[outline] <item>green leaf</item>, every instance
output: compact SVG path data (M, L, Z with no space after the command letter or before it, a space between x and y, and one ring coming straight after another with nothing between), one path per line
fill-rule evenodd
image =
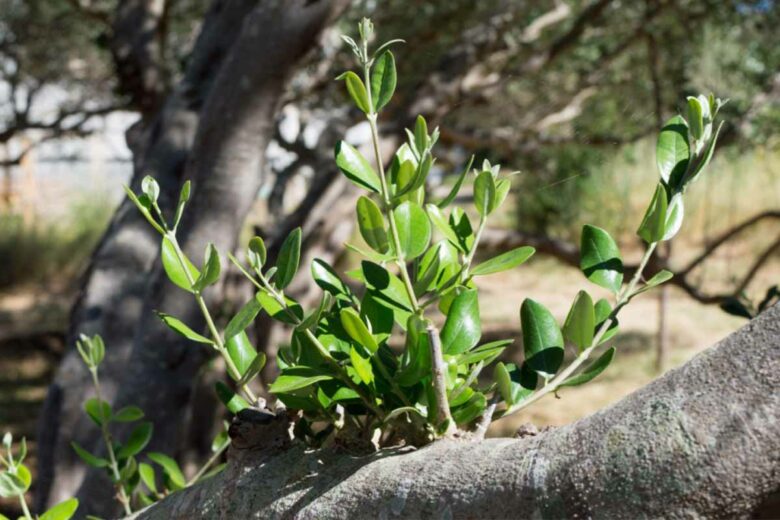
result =
M717 142L719 135L723 125L723 122L721 122L712 138L710 139L706 149L697 162L692 172L689 172L689 177L683 182L686 183L694 181L707 165L710 161L713 155L715 146Z
M444 236L448 240L457 245L459 242L458 237L441 210L438 206L431 204L427 204L426 209L428 216L433 224Z
M350 358L353 368L362 382L366 384L370 384L373 382L374 378L371 362L360 355L354 347L350 348Z
M564 324L563 329L564 338L575 345L581 351L589 347L593 341L596 323L595 310L592 299L588 293L580 290L575 298Z
M215 385L215 390L219 399L226 407L230 412L235 414L244 409L250 406L245 399L236 393L224 383L219 380Z
M276 286L283 289L291 283L299 267L301 242L302 232L300 226L291 232L285 240L280 248L277 263Z
M457 363L460 365L468 365L478 363L483 360L486 366L497 357L505 350L506 346L514 342L514 339L505 339L503 340L498 340L481 345L468 352L463 354L458 358Z
M106 401L95 398L90 398L85 402L84 407L85 411L96 425L100 426L111 421L112 414L111 406Z
M254 268L258 269L265 265L267 258L267 250L264 242L262 238L258 236L254 236L248 243L248 257L250 265Z
M689 96L687 97L688 109L688 121L691 134L697 140L703 138L704 132L703 107L697 98Z
M175 230L178 226L182 217L184 208L190 197L191 191L191 181L187 179L183 184L179 194L179 199L178 201L174 219L174 228Z
M325 261L317 258L313 260L311 268L313 279L318 286L335 297L340 297L352 300L352 292L346 284L342 280L333 268Z
M236 384L240 387L246 385L250 381L264 368L267 360L266 353L260 352L254 357L249 365L244 372L241 378Z
M251 365L257 354L249 339L248 335L243 331L226 341L226 348L230 358L238 370L241 377L245 374Z
M335 155L337 166L350 181L360 187L377 193L381 193L381 184L379 178L372 167L357 149L343 141L339 141L336 146L335 151Z
M467 214L458 207L455 207L451 212L449 220L450 224L459 240L455 244L463 253L468 253L473 245L475 237L474 236L473 229Z
M312 369L310 369L304 372L302 370L295 373L288 371L283 372L270 386L269 390L275 394L289 392L310 386L318 382L333 379L330 375L318 373ZM297 375L301 373L309 375Z
M401 251L400 253L404 259L409 260L416 258L424 253L430 241L431 235L431 229L429 220L424 210L417 204L408 201L403 203L393 210L393 216L399 236Z
M158 199L160 191L159 185L155 179L148 175L143 178L141 185L142 191L148 198L154 204Z
M376 353L379 347L371 333L366 326L358 313L353 309L348 307L341 310L340 315L341 323L345 330L353 340L364 347L372 354Z
M16 475L21 483L25 492L30 488L32 481L32 476L30 471L26 465L22 464L18 464L16 467Z
M9 498L24 494L26 490L24 483L19 476L8 472L0 472L0 497Z
M680 229L684 218L684 206L682 193L677 193L672 198L668 205L666 213L666 218L664 227L665 231L662 240L668 240L674 237Z
M581 243L581 254L580 267L587 278L592 282L616 293L620 290L623 279L623 265L619 250L616 243L605 230L591 225L585 225L582 230Z
M478 276L492 274L500 272L519 266L531 257L535 252L534 247L524 246L509 251L492 258L476 266L470 273L474 276Z
M186 486L186 481L182 472L177 462L170 457L164 454L156 452L148 453L147 455L151 460L161 466L165 474L173 485L175 490L180 489Z
M117 453L117 458L122 459L134 456L142 451L146 446L150 440L153 432L153 427L151 422L144 422L136 427L131 433L127 441Z
M562 334L555 319L548 309L541 304L531 299L526 299L521 306L520 313L525 360L531 368L543 377L551 377L556 373L563 359L563 347L564 343Z
M441 335L443 354L454 355L465 352L473 348L478 342L481 336L481 327L477 289L469 289L456 296L451 305Z
M368 99L368 95L365 86L359 76L352 71L348 71L338 77L337 79L344 79L349 94L356 106L362 111L367 114L372 112Z
M648 244L660 241L664 237L667 209L667 198L665 186L659 183L650 204L647 209L644 217L637 231L637 235L641 237Z
M451 190L445 198L436 205L441 209L444 208L453 202L457 196L459 192L463 182L465 179L467 174L470 170L474 160L474 156L472 155L469 160L466 166L459 175Z
M213 341L195 332L180 320L170 315L160 312L156 312L157 316L171 329L186 338L199 343L209 344L213 344Z
M414 144L416 149L421 156L426 149L427 149L429 141L427 124L424 118L420 115L418 115L415 122L414 135Z
M371 76L371 88L375 112L384 107L391 99L396 87L397 80L395 62L393 54L389 51L385 51L375 60Z
M451 414L453 419L456 424L468 424L478 417L482 415L487 405L487 400L483 393L478 392L474 392L467 402L452 409Z
M360 233L366 243L373 249L380 253L384 253L388 252L389 246L389 242L384 220L381 210L371 199L362 196L358 199L357 206L357 220Z
M675 188L687 169L690 153L690 148L688 140L688 128L682 116L675 116L668 120L660 132L656 147L656 156L657 166L663 181Z
M166 237L162 237L161 254L163 266L167 276L173 283L181 288L190 292L194 292L192 286L178 258L174 244ZM185 263L188 268L189 274L192 280L197 280L200 276L199 270L184 256Z
M495 185L495 190L496 192L494 200L494 208L499 208L503 203L508 195L511 188L511 181L505 178L497 181Z
M404 351L401 357L399 369L395 376L395 380L400 386L407 387L417 385L421 379L430 375L431 363L430 346L428 340L427 327L429 322L417 315L410 315L406 325L407 332Z
M141 419L145 416L143 412L138 406L126 406L121 409L112 416L112 421L124 423L136 421Z
M200 291L213 284L219 279L221 268L221 263L218 251L212 243L209 243L206 250L203 269L200 275L195 281L194 288L196 291Z
M412 309L411 303L403 282L396 276L392 274L380 265L364 260L361 264L361 269L363 277L369 291L377 301L387 305L393 309L397 323L405 324Z
M501 396L509 407L514 404L513 397L510 374L504 363L500 362L496 364L494 371L494 380L496 381L499 392Z
M495 209L496 193L495 179L490 171L482 171L476 178L474 184L474 203L479 213L484 217L488 215Z
M268 293L264 291L257 291L256 298L262 307L270 317L278 321L289 324L297 325L303 318L303 311L300 305L295 301L288 297L284 297L287 307L287 312L279 302Z
M109 466L109 461L105 459L96 456L87 451L80 446L76 442L71 442L71 446L77 454L84 462L93 467L100 468Z
M150 465L146 463L140 463L138 468L140 477L142 481L146 486L148 490L155 494L157 494L156 478L154 468Z
M39 517L39 520L69 520L75 513L80 502L75 498L71 498L59 503L48 510Z
M653 276L646 282L645 287L647 288L651 288L662 284L669 280L674 276L672 272L664 269L660 271Z
M568 386L577 386L590 381L604 371L613 360L616 348L612 347L604 352L597 360L590 365L581 373L567 379L560 385L561 387Z
M253 296L239 311L230 321L227 326L224 333L224 337L226 341L230 340L231 338L244 331L254 320L262 308L260 302Z

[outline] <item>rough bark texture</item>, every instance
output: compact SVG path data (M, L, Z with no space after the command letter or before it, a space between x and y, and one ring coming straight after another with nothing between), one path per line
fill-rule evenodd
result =
M134 188L147 173L156 176L162 185L162 205L176 196L182 177L193 179L193 195L181 232L181 241L186 252L198 263L207 240L213 241L222 252L231 249L259 186L265 149L272 135L275 111L286 81L302 55L316 44L320 31L345 3L339 0L297 1L215 0L207 15L183 81L172 92L161 111L146 130L135 153ZM195 375L209 353L182 341L163 328L151 311L161 308L195 325L202 322L191 296L168 285L155 264L160 239L126 200L120 207L95 255L79 301L74 309L69 347L79 332L103 335L109 348L102 368L106 397L117 406L127 403L139 404L156 426L152 447L173 454L186 427L186 415ZM39 471L42 478L36 501L38 509L72 495L81 487L78 495L94 514L110 515L115 506L106 490L107 481L101 472L87 472L68 444L74 439L92 451L101 452L99 435L79 409L91 391L87 372L71 348L51 387L42 416Z
M482 442L442 441L418 451L386 450L368 457L354 457L330 451L308 451L297 444L286 450L260 447L232 451L230 464L222 475L171 496L134 517L143 519L334 518L748 518L767 497L780 489L780 393L780 306L775 306L729 337L684 365L612 406L580 421L533 437L521 439L490 439Z

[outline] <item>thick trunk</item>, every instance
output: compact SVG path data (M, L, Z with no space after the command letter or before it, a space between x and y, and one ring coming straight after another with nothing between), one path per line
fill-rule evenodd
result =
M418 451L387 450L363 458L327 451L308 451L297 444L286 450L265 447L264 443L231 453L231 460L224 474L169 497L135 516L142 519L331 518L747 518L780 488L780 393L780 306L775 306L706 352L607 409L569 425L524 439L490 439L482 442L442 441Z
M263 151L270 134L274 110L286 78L299 56L312 46L322 25L327 21L331 2L263 2L252 0L215 0L205 19L182 82L171 93L157 118L148 125L136 150L133 186L137 189L143 175L154 175L162 185L162 203L175 199L183 175L194 180L195 189L185 228L187 249L198 262L206 239L214 240L223 251L230 248L256 191ZM193 346L173 345L169 351L161 346L176 339L159 329L150 315L152 309L162 308L188 318L193 308L178 295L169 296L176 301L162 301L169 287L161 283L155 266L160 239L128 201L123 201L95 254L73 313L68 352L48 393L39 432L39 486L35 504L40 508L74 494L88 474L68 444L73 439L92 451L101 451L99 435L80 409L92 392L88 375L72 345L79 333L103 335L109 350L100 371L108 400L140 402L154 421L167 417L172 407L182 406L190 396L184 379L157 379L155 385L146 385L149 376L138 376L147 366L164 361L192 376L206 357ZM171 436L179 425L156 423L159 446L169 448L177 443ZM101 510L111 503L111 496L104 488L81 495ZM156 402L154 394L169 383L176 398L169 402ZM165 352L165 360L146 358L147 349ZM147 336L155 345L142 345ZM121 384L130 386L119 396ZM89 480L105 485L102 478ZM239 30L246 19L246 31Z

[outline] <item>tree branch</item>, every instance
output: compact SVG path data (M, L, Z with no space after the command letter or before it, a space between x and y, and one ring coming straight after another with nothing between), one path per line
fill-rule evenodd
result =
M780 306L775 306L709 350L611 407L569 425L524 439L490 439L481 442L441 441L418 451L392 449L359 458L330 450L308 451L296 443L284 452L264 444L231 451L229 465L221 475L170 496L132 517L142 519L209 519L265 517L310 518L381 517L426 518L606 517L615 518L678 517L729 518L751 517L766 499L780 488L780 474L776 471L780 458L780 341Z

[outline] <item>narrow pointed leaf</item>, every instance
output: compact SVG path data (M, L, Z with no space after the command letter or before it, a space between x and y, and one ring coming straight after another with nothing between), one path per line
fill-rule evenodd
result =
M454 201L458 194L467 174L470 170L474 160L474 156L472 155L469 160L466 166L463 170L459 175L456 181L447 196L441 201L436 205L442 209L446 207Z
M468 351L477 344L481 336L481 327L477 289L469 289L456 296L449 309L448 315L441 333L442 349L445 354L454 355Z
M356 106L362 111L367 114L372 112L371 108L369 104L367 92L365 86L359 76L351 71L349 71L341 75L339 79L344 79L349 94Z
M489 215L495 208L496 192L495 179L490 171L482 171L477 177L474 183L474 203L479 213L483 216Z
M188 278L178 258L175 247L171 241L165 236L162 240L161 251L162 263L167 276L177 286L190 292L193 292L193 287ZM185 256L184 259L188 269L190 278L194 281L198 279L200 275L199 271Z
M362 196L358 199L357 206L357 218L359 230L361 235L364 240L371 248L380 253L387 253L389 248L389 242L384 219L380 208L369 198Z
M291 232L282 244L280 248L276 266L277 270L275 281L278 288L283 289L291 283L299 267L301 242L302 232L300 226Z
M604 352L597 360L590 365L581 373L569 378L562 383L561 386L577 386L590 381L603 372L613 360L616 348L612 347Z
M362 382L366 384L371 384L374 379L373 370L370 361L361 356L353 346L350 350L350 358L353 368Z
M371 333L368 329L358 313L353 308L343 308L340 313L341 324L352 339L364 347L372 354L376 353L379 347Z
M42 514L39 518L39 520L68 520L72 518L78 508L79 502L76 498L70 498L59 503Z
M587 278L592 282L616 293L620 290L623 279L623 265L618 246L606 231L595 226L585 225L582 230L581 243L581 254L580 267Z
M393 210L393 217L395 221L399 236L402 256L408 261L422 255L425 251L430 241L431 235L431 227L428 217L423 209L417 204L408 201L403 203Z
M395 61L393 54L389 51L385 51L375 60L371 76L371 88L375 112L384 107L390 100L395 90L397 81Z
M213 344L213 341L195 332L180 320L172 316L161 312L157 312L157 316L171 329L186 338L196 342L207 344Z
M221 268L221 263L218 251L212 243L209 243L206 250L205 259L202 271L200 275L196 280L194 287L195 291L200 291L213 284L219 279Z
M139 420L144 417L144 413L139 407L135 406L127 406L114 413L112 417L112 421L119 422L131 422Z
M236 393L224 383L219 380L215 385L215 390L217 395L220 400L231 413L235 414L244 409L250 406L245 399Z
M568 314L563 327L563 332L565 339L575 345L581 351L589 347L592 343L595 331L595 310L593 302L589 294L584 291L580 291L577 295Z
M338 167L350 181L362 188L367 189L376 193L381 193L381 184L379 178L372 167L359 151L344 141L341 141L336 145L335 152L336 163Z
M170 457L161 453L153 452L147 455L151 460L161 466L164 472L171 482L177 489L181 489L186 485L186 481L182 472L177 462Z
M246 332L242 331L226 341L226 349L231 360L239 371L240 376L243 376L247 371L258 354L252 345Z
M509 251L492 258L476 266L470 273L474 276L478 276L492 274L500 272L519 266L531 257L535 252L534 247L524 246Z
M665 233L665 229L667 209L667 199L666 190L663 184L658 184L657 188L643 219L636 233L648 244L660 241L663 237Z
M235 316L231 319L226 328L224 333L224 337L226 341L244 331L255 319L262 307L259 301L255 297L251 297L244 305Z
M663 181L672 186L677 186L677 181L680 181L687 168L690 155L690 148L688 140L688 128L682 116L675 116L666 122L659 135L656 147L656 159L659 172Z
M108 467L110 464L108 460L98 457L94 455L87 451L75 442L71 442L71 446L77 454L84 462L93 467L99 468Z
M117 458L121 459L131 457L141 452L146 446L152 437L153 429L152 423L148 422L144 422L133 429L128 439L122 447L117 453Z
M549 377L556 373L563 359L563 347L564 343L562 334L555 319L548 309L541 304L531 299L526 299L521 306L520 312L523 342L526 363L535 371L544 377Z

